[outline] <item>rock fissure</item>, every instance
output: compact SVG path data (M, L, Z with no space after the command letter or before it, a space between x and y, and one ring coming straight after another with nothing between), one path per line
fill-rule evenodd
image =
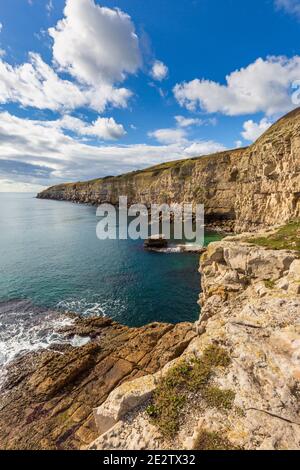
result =
M281 420L285 422L299 426L300 426L300 422L296 422L284 417L278 415L273 413L266 410L264 410L256 408L252 407L254 408L247 408L246 411L255 411L259 412L264 413L274 418Z

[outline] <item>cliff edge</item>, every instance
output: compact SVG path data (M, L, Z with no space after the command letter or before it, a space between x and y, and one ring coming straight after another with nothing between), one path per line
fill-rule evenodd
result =
M117 204L119 196L127 195L129 204L142 203L149 205L153 203L199 203L205 205L207 223L222 223L236 232L252 230L285 223L292 219L300 216L300 108L293 111L278 121L262 136L254 144L247 148L234 150L203 157L166 163L148 169L114 177L101 178L90 181L65 184L54 186L40 193L39 198L98 204L105 202Z
M228 238L209 245L208 250L202 257L200 269L202 276L202 293L200 297L202 312L198 326L198 334L181 357L166 365L160 372L131 382L114 390L103 405L94 411L99 435L89 449L172 449L227 450L231 449L260 450L300 450L300 325L299 321L300 305L300 224L295 222L276 233L261 233L259 239L250 234ZM291 250L278 246L288 240L297 249Z

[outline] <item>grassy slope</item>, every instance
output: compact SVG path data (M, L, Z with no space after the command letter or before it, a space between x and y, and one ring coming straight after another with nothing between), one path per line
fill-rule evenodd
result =
M291 222L277 230L277 232L267 237L263 237L246 240L250 243L270 249L281 250L281 249L290 250L294 250L300 252L300 220L291 221Z

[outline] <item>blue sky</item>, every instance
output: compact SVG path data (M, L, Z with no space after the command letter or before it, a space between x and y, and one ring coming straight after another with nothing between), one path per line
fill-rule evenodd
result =
M298 105L292 98L293 86L300 78L300 0L294 0L59 0L11 0L0 5L0 191L35 191L53 184L117 174L169 160L196 156L250 144L279 117Z

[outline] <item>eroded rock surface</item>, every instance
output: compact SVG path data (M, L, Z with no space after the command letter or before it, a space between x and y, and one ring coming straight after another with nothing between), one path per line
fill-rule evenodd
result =
M151 382L160 380L169 370L184 359L201 358L205 349L214 344L222 348L230 358L230 366L216 368L211 385L215 394L211 403L199 388L196 394L191 395L182 415L179 432L167 440L153 424L146 411L148 402L130 409L125 417L122 413L118 422L92 443L91 449L190 449L195 447L199 433L216 433L234 448L251 449L300 449L300 267L299 252L269 250L246 243L242 236L212 243L202 258L201 267L203 292L200 297L202 312L198 327L198 337L193 340L181 358L174 361L152 377ZM234 399L232 405L225 407L223 402L215 399L221 391L228 391ZM122 387L107 399L111 407L120 407L120 395L125 392ZM134 381L130 384L134 395L145 389L145 378L143 384ZM105 414L105 403L98 412ZM148 390L153 391L152 385Z
M71 336L90 337L91 341L86 345L76 348L65 345L53 346L52 350L46 350L28 354L19 358L9 368L6 384L0 395L0 449L77 449L87 445L95 439L97 434L93 413L93 409L105 401L110 392L120 384L155 372L171 360L181 355L195 335L193 325L186 323L178 325L162 324L154 324L139 328L129 328L115 323L108 319L95 318L91 319L78 319L75 324L64 329L64 334Z
M229 151L203 157L162 164L152 168L123 175L85 182L56 185L37 195L42 198L97 204L108 202L116 205L120 196L128 196L128 204L139 203L149 205L155 203L194 203L205 204L206 223L222 224L225 229L240 232L283 223L300 216L300 109L297 109L278 121L256 142L248 148Z

